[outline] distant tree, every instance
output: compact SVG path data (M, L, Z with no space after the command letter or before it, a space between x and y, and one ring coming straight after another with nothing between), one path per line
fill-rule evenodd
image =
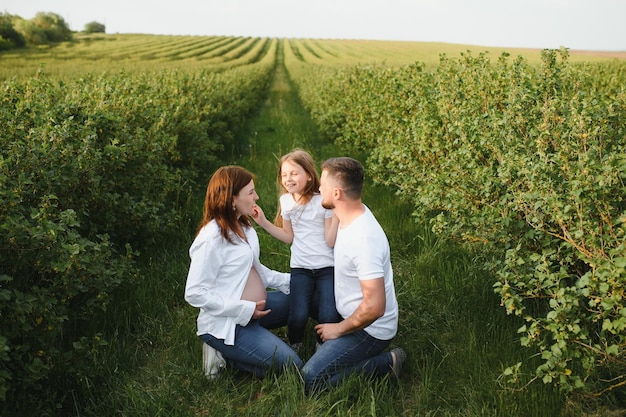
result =
M58 42L67 41L72 39L72 32L63 18L57 14L53 13L38 12L32 20L30 21L44 32L48 42Z
M24 36L15 29L13 25L13 19L12 15L0 13L0 50L11 49L17 47L21 47L25 46L26 42Z
M86 24L84 30L85 33L105 33L106 31L105 25L101 23L94 21L93 21Z
M47 36L44 30L38 26L34 24L31 20L27 20L20 18L15 18L14 21L14 25L17 31L25 38L26 44L31 45L40 45L49 43Z

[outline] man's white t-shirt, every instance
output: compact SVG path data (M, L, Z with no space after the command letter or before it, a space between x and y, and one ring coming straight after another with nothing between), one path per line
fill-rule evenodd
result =
M284 220L290 220L294 235L291 250L290 268L318 269L333 266L333 249L327 245L325 235L325 219L332 217L332 210L324 209L321 204L322 198L319 194L315 194L307 204L303 205L297 204L290 192L280 196L281 214Z
M365 212L346 227L342 227L340 222L334 249L335 269L335 296L337 309L343 318L352 315L363 299L360 280L383 278L385 287L386 305L384 315L364 329L369 335L382 340L388 340L396 336L398 323L398 307L394 286L389 244L386 236L381 226L368 208L365 205Z

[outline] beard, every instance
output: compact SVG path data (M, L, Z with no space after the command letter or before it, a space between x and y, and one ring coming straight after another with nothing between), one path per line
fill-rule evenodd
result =
M332 202L329 202L322 200L321 204L323 208L332 210L333 208L334 210L335 206Z

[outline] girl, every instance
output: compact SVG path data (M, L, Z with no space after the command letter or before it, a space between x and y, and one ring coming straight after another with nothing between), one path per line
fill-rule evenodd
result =
M252 218L269 234L285 243L291 243L291 251L290 266L291 270L288 330L289 341L297 352L304 338L304 330L309 316L317 319L318 323L330 323L337 322L339 318L335 305L334 290L333 248L337 232L338 220L331 210L323 209L319 189L320 183L313 159L305 150L296 149L280 158L277 182L280 190L279 207L274 223L267 220L261 208L257 206Z
M197 233L189 251L191 260L185 291L185 301L200 310L197 319L197 333L204 342L219 353L210 350L210 357L217 361L223 357L228 365L234 368L247 371L262 377L271 368L283 369L292 363L301 368L303 362L290 347L269 330L286 325L288 311L289 275L268 269L259 262L259 240L249 218L254 213L257 196L252 174L239 166L227 166L216 170L208 185L204 205L204 214ZM280 291L266 291L266 287L276 288ZM204 364L210 368L212 364Z

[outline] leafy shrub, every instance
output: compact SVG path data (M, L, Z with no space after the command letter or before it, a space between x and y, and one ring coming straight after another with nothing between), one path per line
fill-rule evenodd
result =
M86 23L84 28L84 32L88 34L95 33L105 33L106 29L105 25L96 21L91 21L93 22Z
M244 118L260 101L269 81L269 66L215 74L174 72L88 76L71 83L56 82L43 76L25 81L4 83L0 107L0 223L0 314L4 321L0 334L0 402L2 410L19 414L55 415L55 410L72 401L71 393L88 380L92 382L98 354L108 344L100 330L104 312L114 307L119 288L132 289L140 278L135 261L139 252L163 243L180 224L181 208L219 162L219 151L234 138L233 132Z
M26 20L21 18L14 18L14 26L17 31L22 35L27 45L44 45L50 43L45 32L42 28L38 26L30 20Z
M73 35L69 26L61 16L57 14L48 12L38 12L31 21L34 25L42 30L48 42L59 42L71 40Z
M11 48L21 47L25 46L25 40L23 36L14 28L13 23L13 19L11 15L4 13L0 13L0 50L13 49Z
M526 382L538 379L570 391L578 388L606 392L623 385L626 375L626 308L624 304L626 249L625 233L626 119L625 67L619 63L571 65L566 51L544 51L540 67L531 67L520 57L510 62L506 53L493 64L487 54L463 54L458 60L442 56L438 69L428 73L420 63L397 70L372 66L340 70L322 83L302 78L299 83L305 101L320 124L351 152L367 151L369 172L379 182L394 187L402 197L414 203L415 216L432 220L433 229L440 234L479 245L499 255L488 266L500 276L495 286L506 312L524 317L526 323L520 330L522 345L537 349L543 361L530 377L523 377L519 363L504 372L511 381Z

